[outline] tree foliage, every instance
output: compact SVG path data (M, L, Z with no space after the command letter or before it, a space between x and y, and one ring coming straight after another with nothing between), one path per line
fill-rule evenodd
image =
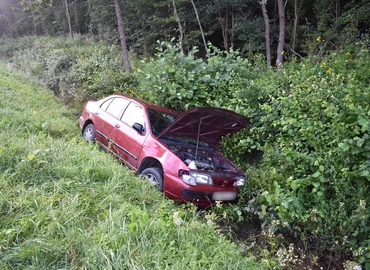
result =
M286 24L284 53L285 57L302 56L309 54L322 54L326 52L352 42L369 29L370 15L370 1L318 0L313 1L303 0L284 2ZM10 0L2 4L0 8L0 35L12 37L32 34L37 35L56 35L69 33L69 22L73 33L80 34L88 33L97 38L119 43L119 37L116 30L116 22L114 4L101 0L64 1L50 0ZM175 0L177 15L174 15L173 0L150 1L138 0L119 0L119 4L124 11L124 23L126 27L128 46L133 53L149 56L155 52L155 45L157 40L168 40L179 37L178 19L182 22L183 36L183 46L186 51L191 50L193 46L204 47L202 36L192 3L184 0ZM206 41L223 50L238 49L243 55L264 52L263 18L259 2L252 0L245 1L235 0L224 1L214 0L199 0L195 2ZM276 62L279 37L279 17L277 1L266 1L266 7L271 27L271 39L270 43L273 54L272 62ZM315 43L317 38L321 38L322 44ZM202 48L198 54L206 55ZM65 1L68 7L68 15L66 11Z

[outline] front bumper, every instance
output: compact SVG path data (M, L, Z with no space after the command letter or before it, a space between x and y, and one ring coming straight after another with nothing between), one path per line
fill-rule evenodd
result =
M224 186L204 185L200 184L196 186L191 186L183 182L181 178L165 172L164 175L164 192L166 196L174 200L181 202L189 202L193 203L198 206L205 207L210 206L214 204L218 201L227 203L228 202L235 202L238 200L239 188L232 186Z
M183 189L182 193L182 197L188 199L206 200L209 201L212 199L212 193L208 192L197 191L185 189Z

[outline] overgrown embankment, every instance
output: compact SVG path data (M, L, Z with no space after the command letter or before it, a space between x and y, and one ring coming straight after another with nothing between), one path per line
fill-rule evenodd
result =
M205 61L196 57L196 48L184 55L176 44L159 43L157 53L153 58L134 62L134 74L128 75L122 71L119 52L115 46L99 44L82 37L72 40L61 38L24 38L16 41L8 40L1 41L0 51L14 66L40 79L67 103L79 106L89 97L99 97L115 92L129 93L181 111L196 106L215 106L231 109L244 115L251 120L251 127L232 138L226 138L222 150L248 172L248 182L237 205L214 209L214 213L219 213L230 221L238 222L258 218L263 225L263 233L268 241L267 249L255 249L253 237L246 240L244 244L272 265L291 267L301 264L341 268L361 264L370 270L370 198L369 194L370 178L370 65L369 38L365 36L358 42L320 56L310 55L303 59L292 59L277 69L266 70L262 55L257 55L250 59L242 58L236 50L226 53L213 48L209 58Z
M217 233L212 218L208 217L208 224L194 208L177 206L171 201L165 198L146 182L134 176L132 172L98 147L81 141L76 117L66 106L56 100L51 92L0 64L0 245L0 269L205 269L226 269L233 268L244 269L262 267L251 259L240 254L238 246L228 241Z

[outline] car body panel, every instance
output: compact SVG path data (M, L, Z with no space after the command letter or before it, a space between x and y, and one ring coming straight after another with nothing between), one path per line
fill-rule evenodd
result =
M233 134L248 126L249 122L246 118L234 112L219 108L205 107L195 108L191 109L180 116L158 135L158 138L165 137L186 137L204 142L214 147L218 146L224 136Z
M249 125L249 121L239 114L226 110L217 108L194 108L181 115L174 111L148 102L122 95L113 95L97 101L88 101L79 119L81 130L91 122L95 127L95 141L111 152L129 167L139 174L148 167L157 167L163 176L163 191L166 196L172 199L183 202L192 202L199 206L208 206L214 204L216 200L227 201L235 201L240 190L235 184L238 178L245 176L243 171L237 168L234 163L222 155L215 147L225 135L232 134ZM208 175L212 180L212 184L198 183L194 186L186 183L182 180L182 174L188 174L192 172L197 172ZM117 108L111 107L115 103L120 104ZM117 99L122 99L118 103Z
M132 101L128 105L122 115L121 119L116 122L115 128L112 133L112 139L116 146L116 152L119 157L124 160L128 163L130 167L137 168L138 164L138 158L142 150L143 145L148 133L140 133L131 127L135 122L135 118L125 117L125 116L130 108L141 108L133 113L139 113L140 110L144 110L140 105ZM142 112L142 117L141 117L143 128L147 125L145 122L144 112Z

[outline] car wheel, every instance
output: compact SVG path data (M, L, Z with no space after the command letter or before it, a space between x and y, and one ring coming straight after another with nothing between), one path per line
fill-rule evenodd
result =
M83 130L82 134L85 141L92 142L94 142L95 138L95 128L93 124L88 124Z
M154 167L152 168L148 168L142 171L140 175L141 176L149 180L150 184L155 185L158 190L162 192L163 190L163 176L161 171L160 170L160 169Z

